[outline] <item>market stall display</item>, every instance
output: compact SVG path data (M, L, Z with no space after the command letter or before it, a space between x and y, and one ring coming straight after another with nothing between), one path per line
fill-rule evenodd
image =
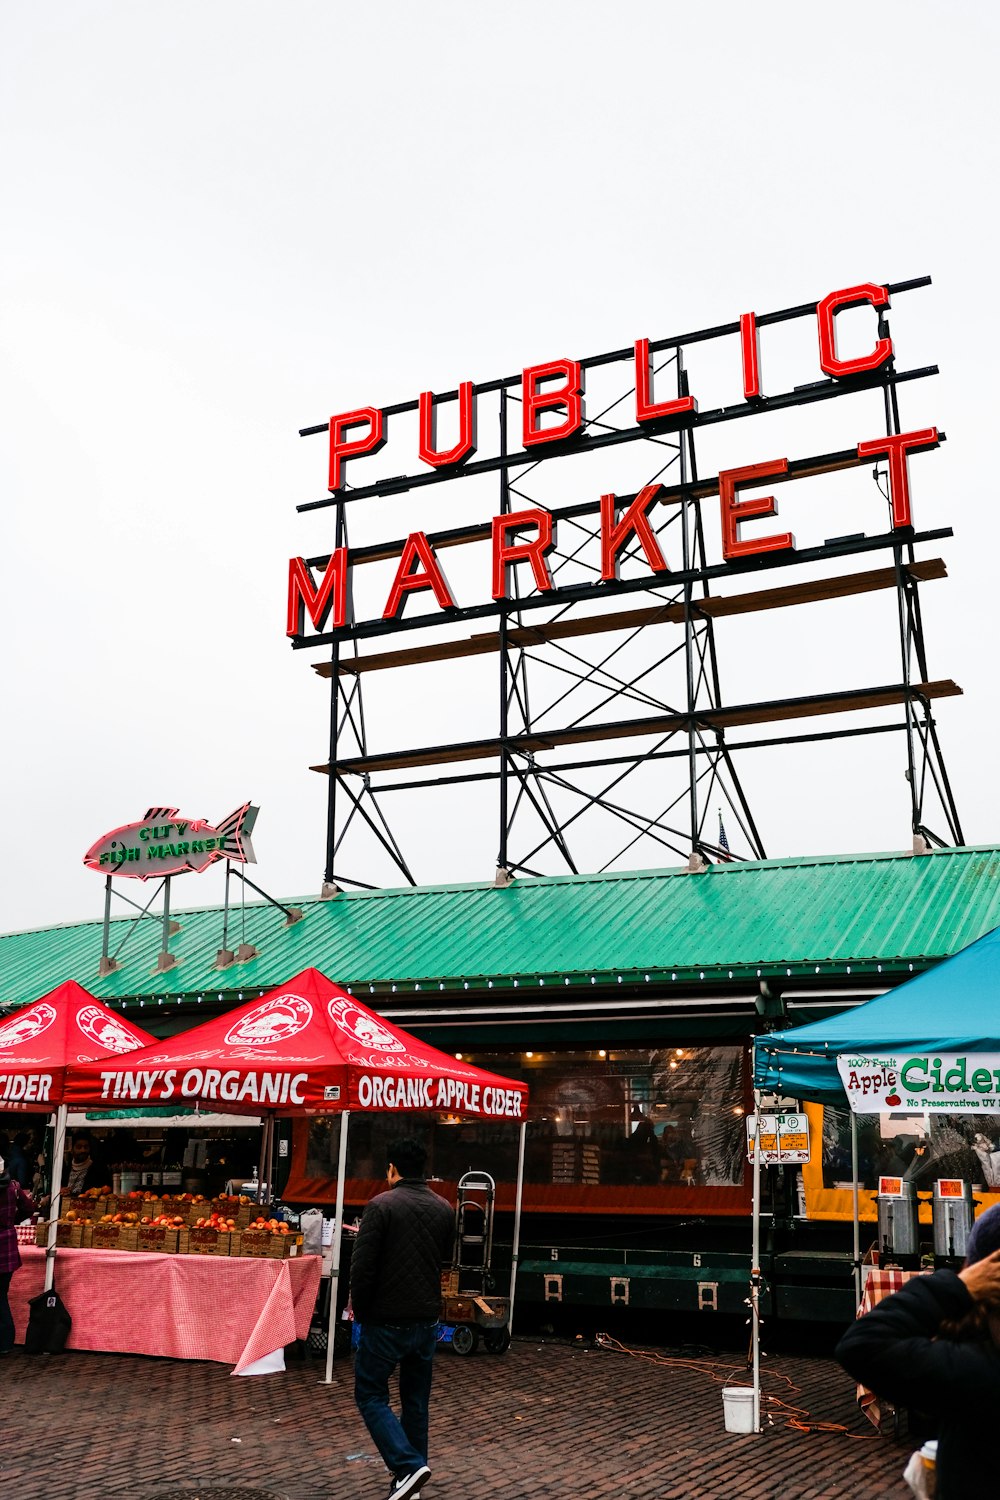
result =
M861 1302L861 1275L857 1117L861 1113L890 1113L899 1109L933 1112L1000 1113L1000 929L995 929L942 963L885 994L831 1018L754 1039L754 1088L758 1119L763 1090L814 1102L848 1103L851 1111L852 1181L855 1274ZM754 1430L760 1431L759 1335L760 1151L753 1152L753 1237L751 1294L754 1374Z
M262 1114L272 1122L276 1115L339 1114L341 1122L326 1378L331 1379L342 1235L344 1187L349 1120L352 1112L422 1112L517 1122L520 1126L509 1326L518 1259L528 1089L525 1085L474 1067L419 1040L371 1010L316 969L310 967L267 994L187 1032L152 1045L133 1057L84 1064L72 1070L68 1083L70 1101L93 1108L176 1106L196 1102L232 1111Z
M137 1211L99 1212L113 1200L94 1198L86 1208L70 1208L56 1223L56 1245L61 1248L115 1250L169 1253L290 1258L302 1253L302 1237L285 1222L259 1214L255 1207L244 1206L238 1218L205 1202L185 1204L186 1213L178 1212L167 1201L155 1200L146 1205L151 1212L141 1215ZM35 1244L46 1246L51 1226L46 1222L35 1225Z
M53 1177L47 1245L46 1291L52 1287L60 1205L62 1168L67 1116L64 1086L69 1065L116 1058L147 1047L154 1038L110 1010L75 981L68 980L30 1005L4 1018L0 1025L0 1107L29 1106L56 1111Z
M307 1336L320 1281L320 1259L312 1256L289 1259L214 1257L168 1254L122 1254L110 1251L69 1249L59 1254L59 1292L73 1314L68 1349L107 1350L180 1359L210 1360L234 1366L234 1374L266 1373L283 1369L283 1348ZM45 1251L22 1246L23 1265L11 1282L11 1304L18 1342L23 1341L29 1299L43 1289Z

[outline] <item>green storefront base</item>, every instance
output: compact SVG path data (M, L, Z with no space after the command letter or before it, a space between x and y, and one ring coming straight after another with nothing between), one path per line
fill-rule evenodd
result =
M751 1255L711 1251L662 1251L589 1248L582 1252L551 1246L527 1246L518 1270L518 1298L527 1303L592 1309L625 1307L641 1310L747 1315ZM760 1315L784 1321L847 1323L856 1313L856 1299L850 1254L801 1250L761 1258L764 1285L760 1299Z

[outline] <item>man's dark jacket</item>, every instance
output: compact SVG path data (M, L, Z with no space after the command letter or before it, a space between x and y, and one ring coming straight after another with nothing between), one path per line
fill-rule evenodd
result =
M440 1315L442 1265L450 1258L454 1232L454 1211L421 1179L401 1179L388 1191L377 1196L366 1206L351 1261L351 1297L354 1316L362 1324L387 1324L436 1321Z
M937 1500L960 1500L1000 1493L997 1459L989 1437L1000 1410L1000 1350L991 1338L962 1342L937 1336L943 1320L959 1321L974 1309L975 1303L957 1273L946 1270L914 1278L856 1322L845 1332L835 1352L839 1361L852 1376L877 1394L933 1417L938 1421Z

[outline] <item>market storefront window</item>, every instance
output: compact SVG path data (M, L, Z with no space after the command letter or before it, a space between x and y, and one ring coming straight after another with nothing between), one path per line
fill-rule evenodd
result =
M738 1046L688 1047L649 1049L464 1054L465 1060L490 1071L526 1081L531 1089L525 1163L526 1198L546 1207L610 1205L634 1189L742 1188L744 1181L744 1050ZM388 1143L401 1134L414 1134L428 1144L430 1175L452 1183L467 1170L488 1170L500 1184L513 1182L517 1148L518 1125L463 1121L456 1118L357 1113L350 1118L347 1179L380 1180L384 1175ZM308 1181L335 1177L339 1140L339 1116L312 1122L301 1173Z
M938 1178L961 1178L983 1191L1000 1190L1000 1119L997 1115L900 1113L857 1116L859 1184L866 1189L877 1189L879 1176L899 1176L929 1191ZM850 1110L826 1105L823 1111L823 1187L849 1188L852 1180Z

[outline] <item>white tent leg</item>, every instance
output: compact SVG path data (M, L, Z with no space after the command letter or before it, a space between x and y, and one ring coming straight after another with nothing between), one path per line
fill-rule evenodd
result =
M761 1432L760 1348L759 1327L760 1202L761 1184L760 1155L760 1113L761 1109L760 1092L754 1089L755 1130L753 1152L752 1195L752 1239L750 1299L753 1382L753 1431Z
M338 1294L341 1258L342 1232L349 1118L349 1110L341 1112L341 1125L338 1166L335 1228L333 1238L325 1377L324 1383L328 1384L332 1382Z
M515 1202L515 1215L514 1222L508 1324L508 1333L512 1333L512 1326L517 1273L519 1261L519 1246L522 1200L527 1120L521 1122L519 1141Z
M859 1191L858 1131L856 1115L852 1109L851 1116L852 1187L853 1199L853 1261L856 1290L856 1302L860 1305L862 1293L862 1284L860 1254Z
M44 1289L47 1293L54 1285L57 1227L60 1210L62 1176L68 1106L64 1103L57 1108L51 1173L50 1218L47 1241Z

